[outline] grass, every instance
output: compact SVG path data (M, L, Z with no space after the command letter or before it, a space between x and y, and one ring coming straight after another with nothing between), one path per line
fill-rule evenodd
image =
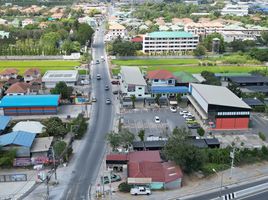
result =
M1 71L7 68L15 68L19 70L19 74L23 74L25 70L35 67L40 69L42 74L43 74L48 70L73 70L74 68L74 66L79 66L81 62L77 61L72 61L52 60L39 60L19 61L13 61L9 60L7 61L0 61L0 71Z
M200 73L203 71L210 71L214 73L227 73L225 72L234 73L246 73L250 72L254 70L262 70L266 68L265 66L221 66L177 66L150 66L146 67L140 67L141 70L148 71L156 70L161 69L165 69L171 72L182 71L194 74L195 73ZM112 72L115 75L119 73L120 69L119 67L113 69Z
M112 64L116 65L125 66L144 66L161 65L185 65L198 64L199 60L197 59L144 59L142 60L112 60Z

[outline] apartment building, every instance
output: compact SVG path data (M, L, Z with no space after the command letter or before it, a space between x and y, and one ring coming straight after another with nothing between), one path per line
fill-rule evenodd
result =
M218 22L208 21L210 22L197 22L199 23L192 22L185 24L184 29L184 31L192 33L198 35L205 35L210 34L215 32L219 32L223 30L224 29L224 25L222 23Z
M160 52L158 53L169 52L183 52L190 51L194 50L197 46L199 42L199 38L198 36L191 33L182 31L174 32L163 31L161 32L156 32L148 33L144 35L143 46L143 52L145 53Z

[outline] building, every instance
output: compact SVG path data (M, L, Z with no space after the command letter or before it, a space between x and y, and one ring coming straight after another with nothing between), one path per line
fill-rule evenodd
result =
M3 80L7 80L11 78L16 79L18 74L18 70L14 68L8 68L4 70L5 71L0 72L0 79Z
M11 117L7 116L0 116L0 134L3 133L8 126L11 120Z
M119 37L122 38L126 38L127 36L127 32L126 28L122 25L116 22L113 22L109 24L109 27L107 35L105 36L105 40L110 41L115 39Z
M0 25L8 25L8 21L4 19L1 19L0 17Z
M17 82L13 84L5 91L5 93L6 95L11 96L22 95L31 94L30 84L22 82Z
M148 97L150 96L147 90L147 85L143 76L143 75L138 67L129 67L123 66L121 67L120 76L120 85L123 97L130 97L133 95L138 98L143 98Z
M19 131L15 131L17 132L13 132L6 134L0 136L0 145L3 150L7 150L15 148L16 150L16 157L30 157L30 149L35 138L36 134L27 132Z
M245 41L246 40L253 40L253 41L257 40L257 39L256 35L253 35L247 34L241 31L220 31L222 32L218 32L223 36L225 42L229 43L234 41L237 40Z
M228 15L243 16L248 15L249 6L247 5L236 4L236 5L231 4L227 4L221 11L221 15Z
M61 82L65 82L67 85L72 87L76 85L78 81L79 77L79 75L78 71L74 70L56 70L54 71L50 70L46 72L42 78L42 82L43 82L46 88L53 88L55 87L57 83Z
M60 96L58 95L22 95L17 96L4 96L0 102L0 108L3 108L4 114L5 115L9 116L16 115L44 115L57 114L59 104Z
M38 121L21 121L17 123L12 129L14 131L21 131L28 132L32 133L39 134L43 133L45 131L46 127Z
M187 32L189 32L193 34L200 35L200 36L204 35L204 36L215 32L219 32L223 30L224 29L224 25L222 23L215 21L211 21L207 22L192 22L185 24L184 29Z
M198 36L191 33L185 32L168 32L164 31L162 32L156 32L148 33L144 36L143 45L143 52L146 53L155 53L174 52L182 52L193 51L197 46L199 42Z
M177 83L176 85L180 86L184 86L188 87L190 83L199 83L199 81L191 74L186 72L180 71L176 71L178 72L174 72L173 75L176 77Z
M155 70L153 71L148 71L146 78L148 79L148 83L152 86L175 86L176 81L176 77L170 72L166 70Z
M8 39L9 37L10 32L9 34L9 32L1 31L0 32L0 39Z
M34 24L34 20L29 18L22 20L21 24L22 22L22 28L26 27L25 26Z
M24 82L29 83L33 80L36 79L40 78L41 76L41 74L40 69L36 68L29 68L31 69L27 69L24 73Z
M49 160L49 152L53 141L53 137L43 137L39 138L35 138L31 147L30 151L31 155L31 159L32 163L36 164L40 164L47 163Z
M209 85L199 84L195 84L191 83L189 88L189 92L188 99L197 112L201 117L204 120L214 129L248 129L249 125L250 114L251 108L244 101L239 98L226 87Z
M239 86L239 87L256 86L268 86L268 77L260 76L232 76L234 77L229 77L229 81Z

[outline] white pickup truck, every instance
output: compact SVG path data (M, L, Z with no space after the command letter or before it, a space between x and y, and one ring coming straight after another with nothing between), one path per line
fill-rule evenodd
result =
M132 188L130 192L132 196L133 195L150 195L151 194L151 190L149 188L143 187L135 187L137 188Z

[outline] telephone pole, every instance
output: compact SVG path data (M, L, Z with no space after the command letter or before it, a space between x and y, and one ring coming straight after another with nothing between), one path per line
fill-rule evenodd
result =
M235 150L235 146L233 146L233 149L231 153L230 151L230 156L232 160L231 159L231 164L230 177L228 178L232 179L233 170L234 166Z

